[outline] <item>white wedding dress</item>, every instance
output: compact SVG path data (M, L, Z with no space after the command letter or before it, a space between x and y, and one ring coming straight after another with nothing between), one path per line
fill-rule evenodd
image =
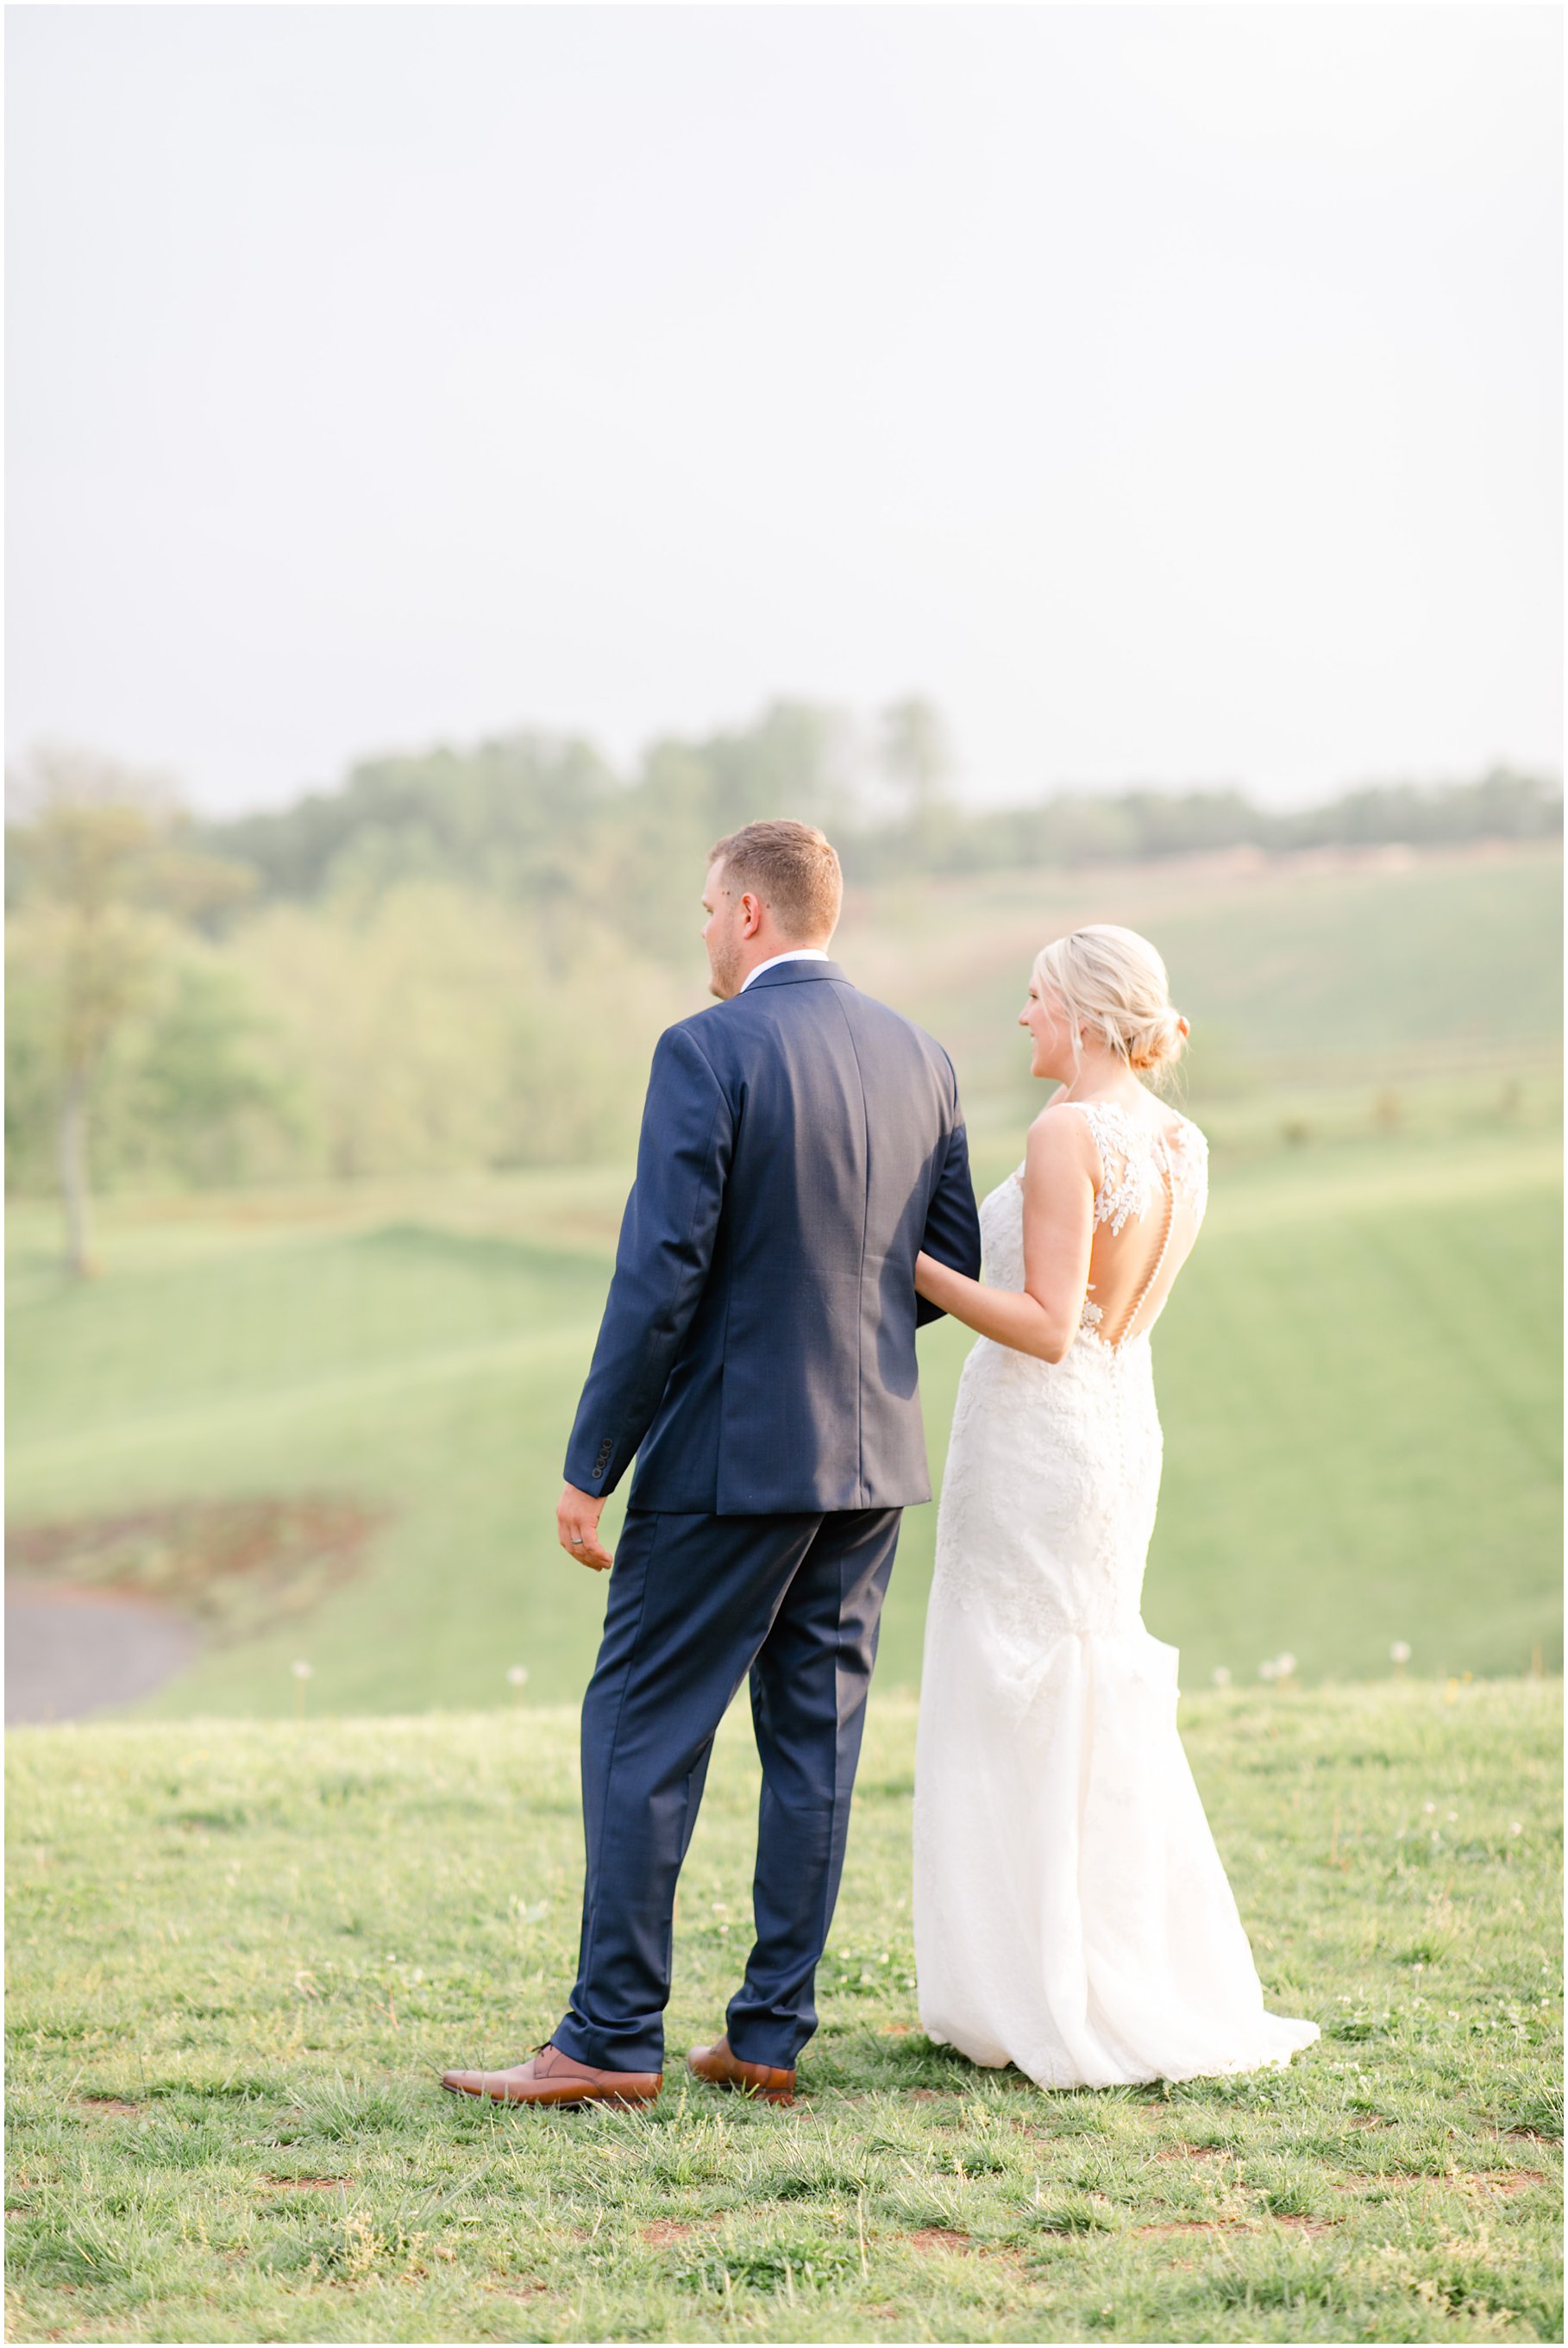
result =
M1156 1286L1176 1226L1193 1238L1206 1201L1207 1144L1191 1121L1167 1111L1159 1128L1112 1103L1062 1104L1088 1117L1100 1159L1089 1289L1076 1340L1057 1365L979 1337L964 1365L942 1494L921 1698L914 1805L914 1932L921 2021L928 2034L987 2067L1012 2063L1045 2087L1069 2088L1236 2073L1283 2062L1319 2035L1316 2024L1266 2013L1252 1954L1176 1729L1178 1652L1145 1630L1139 1608L1162 1462L1147 1325L1133 1325ZM1024 1288L1022 1168L983 1201L981 1222L988 1284ZM1092 1292L1112 1292L1119 1244L1122 1280L1154 1250L1153 1213L1164 1223L1158 1260L1109 1343Z

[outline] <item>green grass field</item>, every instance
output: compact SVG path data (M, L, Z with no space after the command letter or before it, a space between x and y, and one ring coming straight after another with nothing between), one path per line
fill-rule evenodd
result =
M342 1722L140 1724L17 1732L10 1748L10 2337L29 2340L1552 2340L1561 2334L1556 2187L1561 2167L1558 1684L1528 1680L1443 1689L1418 1682L1324 1691L1205 1693L1183 1704L1183 1731L1272 2003L1320 2019L1325 2035L1286 2072L1171 2087L1057 2096L967 2065L921 2035L913 1989L908 1855L913 1705L874 1698L841 1900L795 2110L751 2107L681 2079L678 2051L715 2029L746 1949L757 1767L740 1721L726 1725L680 1895L668 2085L649 2114L518 2115L452 2103L435 2084L447 2064L515 2059L554 2024L573 1965L580 1865L573 1717L564 1711Z
M167 1218L127 1206L104 1216L109 1277L70 1290L45 1259L36 1216L13 1213L9 1516L44 1520L202 1496L344 1490L387 1509L358 1577L258 1636L218 1645L150 1708L267 1715L293 1705L292 1661L313 1663L312 1702L342 1712L505 1704L507 1666L526 1664L533 1700L567 1701L579 1692L596 1643L603 1586L562 1558L552 1533L560 1461L602 1301L624 1178L602 1171L350 1199L217 1200L188 1202ZM1560 1658L1556 1281L1560 1175L1552 1135L1373 1138L1217 1166L1211 1225L1157 1336L1157 1369L1167 1434L1166 1487L1145 1596L1150 1626L1181 1647L1190 1686L1222 1664L1239 1680L1286 1648L1310 1680L1381 1674L1393 1640L1408 1640L1422 1673L1506 1672ZM878 1668L887 1686L916 1684L935 1510L907 1514ZM967 1334L948 1324L922 1338L926 1421L937 1468ZM1017 1145L979 1151L982 1182L999 1178Z
M1032 1093L1014 1021L1037 950L1078 922L1109 920L1145 932L1164 954L1174 999L1193 1021L1191 1085L1205 1111L1291 1090L1461 1074L1481 1115L1513 1072L1554 1066L1562 1039L1562 855L1555 846L1348 858L1332 854L1252 866L1244 858L1156 863L1075 873L1024 871L963 880L915 881L851 902L835 948L859 980L942 1036L954 1055L972 1111L995 1103L1026 1112Z
M581 1861L573 1713L596 1643L604 1589L554 1546L559 1465L601 1308L627 1176L623 1169L102 1202L98 1281L61 1277L56 1207L22 1200L8 1214L9 1520L14 1531L150 1508L325 1494L358 1503L369 1533L353 1578L213 1583L208 1651L129 1723L16 1733L10 1745L12 2337L33 2339L1547 2339L1561 2331L1553 2189L1560 2160L1557 1731L1560 1660L1560 1091L1556 860L1528 852L1256 872L1191 869L912 887L850 909L842 948L853 974L944 1036L964 1081L982 1190L1016 1163L1032 1107L1010 1021L1035 945L1076 919L1132 921L1160 939L1200 1035L1190 1103L1214 1141L1210 1223L1156 1340L1167 1468L1144 1613L1181 1652L1187 1742L1271 1994L1326 2034L1286 2075L1122 2095L1050 2096L953 2060L918 2033L908 1920L908 1797L934 1510L908 1512L889 1605L847 1875L799 2111L754 2111L676 2080L651 2116L511 2116L454 2106L432 2085L449 2062L515 2058L554 2023L572 1972ZM674 2045L714 2029L743 1951L756 1779L743 1722L729 1721L681 1895ZM966 1333L944 1323L921 1339L927 1427L938 1472ZM1300 1684L1263 1691L1256 1667L1288 1648ZM120 1566L154 1589L168 1563L155 1541ZM1394 1640L1415 1650L1408 1681L1384 1682Z
M1423 1673L1507 1672L1559 1660L1559 856L1528 849L1357 863L1307 859L1254 872L1230 862L910 885L849 906L841 949L851 972L947 1039L965 1086L982 1190L1015 1164L1034 1107L1012 1018L1036 942L1082 917L1140 922L1161 941L1198 1029L1191 1104L1214 1142L1211 1224L1156 1340L1167 1478L1145 1601L1150 1626L1182 1648L1189 1685L1289 1649L1308 1678L1376 1676L1402 1639ZM313 1702L342 1713L506 1703L508 1665L526 1665L531 1700L571 1700L594 1651L603 1591L554 1548L553 1510L565 1438L602 1305L627 1171L611 1169L102 1202L100 1281L75 1287L57 1270L58 1209L21 1200L9 1209L9 1518L12 1527L206 1499L344 1494L376 1519L361 1570L340 1588L298 1577L272 1629L215 1642L196 1669L146 1708L269 1715L292 1705L291 1662L313 1664ZM909 1512L884 1625L883 1684L916 1684L935 1511ZM938 1471L966 1333L944 1324L922 1338L927 1428Z

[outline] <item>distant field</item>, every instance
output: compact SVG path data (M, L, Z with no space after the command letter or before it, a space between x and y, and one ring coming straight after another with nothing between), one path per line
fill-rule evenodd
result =
M560 1460L607 1279L608 1251L585 1229L613 1226L621 1184L549 1178L499 1187L469 1210L511 1230L442 1230L388 1200L363 1229L320 1224L238 1225L217 1204L190 1220L126 1222L110 1279L70 1293L14 1231L10 1514L16 1520L199 1495L342 1488L392 1506L368 1571L277 1632L212 1653L156 1708L274 1714L292 1704L291 1660L314 1663L313 1704L352 1711L507 1701L504 1668L525 1663L534 1697L563 1699L579 1688L595 1643L603 1587L560 1556L552 1529ZM1150 1626L1182 1647L1189 1685L1222 1663L1239 1675L1286 1647L1309 1676L1379 1674L1394 1638L1408 1639L1422 1672L1498 1672L1559 1656L1556 1497L1559 1411L1554 1288L1560 1174L1553 1144L1516 1139L1506 1144L1387 1142L1237 1168L1159 1334L1156 1361L1167 1432L1167 1481L1146 1600ZM935 1510L910 1511L885 1622L882 1673L890 1684L915 1683ZM938 1465L966 1334L949 1324L922 1338L926 1417ZM561 1218L584 1232L570 1250L552 1238Z
M738 1719L723 1731L681 1891L665 2092L646 2114L507 2114L444 2097L435 2081L449 2064L515 2060L558 2020L576 1945L580 1859L573 1713L24 1730L8 1740L9 2337L108 2340L1536 2341L1561 2338L1560 1686L1514 1683L1202 1694L1182 1704L1183 1734L1273 2006L1319 2020L1324 2035L1284 2073L1100 2093L1042 2094L1014 2072L979 2072L919 2031L908 1899L913 1704L874 1696L841 1900L796 2108L753 2107L683 2079L683 2049L715 2029L746 1948L758 1767Z
M1291 858L1251 866L1244 858L1112 868L1083 875L1026 872L963 881L914 883L851 906L836 947L861 983L894 1003L948 1043L972 1103L1026 1108L1033 1093L1015 1019L1036 952L1052 937L1085 921L1116 921L1150 935L1167 961L1174 998L1193 1021L1192 1097L1206 1106L1291 1088L1430 1077L1453 1070L1483 1083L1554 1064L1562 1035L1562 858L1558 848Z
M1549 1047L1556 1032L1556 860L1534 851L1383 870L1126 874L1078 909L1148 922L1196 1020L1229 1021L1230 1076L1191 1101L1216 1142L1211 1225L1158 1334L1157 1366L1167 1438L1166 1488L1145 1601L1150 1626L1181 1646L1188 1686L1290 1649L1308 1677L1377 1675L1402 1638L1421 1673L1508 1672L1559 1659L1559 1088ZM9 1518L14 1523L211 1497L344 1490L387 1511L359 1577L323 1598L305 1581L274 1631L214 1650L152 1709L271 1714L293 1705L292 1660L312 1663L311 1705L354 1712L510 1702L506 1667L526 1664L531 1701L574 1696L595 1646L604 1591L554 1548L552 1519L562 1448L600 1313L626 1174L613 1169L353 1189L106 1202L99 1222L106 1276L73 1290L57 1271L57 1210L22 1202L9 1212ZM885 901L872 949L857 913L842 950L855 973L923 1015L952 1043L972 1108L980 1187L1016 1163L1028 1111L1009 1019L1044 884L1025 876ZM935 1512L910 1511L886 1617L882 1673L889 1687L916 1683ZM966 1334L944 1324L922 1338L927 1425L938 1467ZM1261 1056L1271 1034L1304 1055L1294 1076Z

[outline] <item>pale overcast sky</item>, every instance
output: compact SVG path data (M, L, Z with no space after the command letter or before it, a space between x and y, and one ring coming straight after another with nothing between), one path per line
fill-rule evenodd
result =
M1552 6L15 7L8 11L9 748L61 736L179 773L192 804L212 813L285 802L363 755L532 724L587 731L623 761L654 733L738 721L779 693L874 706L919 689L947 711L975 799L1068 786L1231 779L1281 801L1378 777L1561 764L1561 15Z

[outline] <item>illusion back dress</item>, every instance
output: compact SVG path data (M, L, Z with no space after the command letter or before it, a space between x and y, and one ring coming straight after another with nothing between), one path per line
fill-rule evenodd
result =
M1241 2072L1284 2061L1319 2035L1316 2024L1267 2013L1250 1949L1176 1729L1178 1651L1150 1636L1140 1618L1141 1586L1156 1512L1163 1445L1152 1384L1150 1331L1207 1204L1207 1146L1197 1126L1168 1110L1157 1127L1117 1103L1060 1103L1088 1119L1099 1156L1088 1292L1074 1343L1057 1365L980 1337L965 1362L944 1481L924 1653L914 1798L914 1930L921 2020L927 2034L984 2065L1015 2065L1046 2087L1097 2086ZM986 1198L980 1208L987 1284L1021 1292L1025 1282L1022 1167Z

